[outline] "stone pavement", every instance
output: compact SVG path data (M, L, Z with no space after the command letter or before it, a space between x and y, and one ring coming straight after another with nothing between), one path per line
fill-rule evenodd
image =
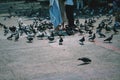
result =
M94 42L89 42L86 37L85 45L79 45L79 40L82 36L78 35L80 34L78 33L72 36L65 36L64 39L63 45L59 45L58 42L58 37L55 37L55 43L49 43L49 42L45 37L44 40L37 40L37 38L34 39L33 43L26 43L26 38L22 36L18 42L10 41L6 39L6 36L3 36L3 32L1 28L0 31L0 80L120 80L120 34L115 35L113 40L112 43L104 43L102 37L101 39L97 38ZM81 57L87 57L91 59L92 60L91 64L83 65L82 66L83 62L76 60ZM0 19L1 21L2 22L8 25L10 25L15 24L14 19L14 17L12 22L12 20L8 20L8 22L3 22L1 17ZM108 32L107 36L111 35ZM25 23L29 23L29 20L28 22Z

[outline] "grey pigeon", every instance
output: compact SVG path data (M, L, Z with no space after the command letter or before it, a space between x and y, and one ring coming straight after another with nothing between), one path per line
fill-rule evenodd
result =
M84 45L83 41L84 42L85 41L85 37L84 36L79 40L81 45Z
M104 41L108 41L110 43L113 38L113 33L112 35L104 40Z

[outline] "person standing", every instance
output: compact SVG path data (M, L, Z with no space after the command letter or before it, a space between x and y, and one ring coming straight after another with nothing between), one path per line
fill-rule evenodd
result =
M53 25L55 30L58 30L56 29L60 27L58 27L63 21L62 20L61 11L59 5L59 1L57 0L49 0L50 2L50 6L49 10L50 14L50 19Z
M65 0L65 7L66 15L68 22L68 27L72 29L76 28L75 27L74 22L74 1L72 0Z
M65 27L64 25L67 21L65 9L65 3L64 5L65 1L66 0L58 0L59 2L60 7L59 5L60 9L62 18L61 30L62 28L64 31Z

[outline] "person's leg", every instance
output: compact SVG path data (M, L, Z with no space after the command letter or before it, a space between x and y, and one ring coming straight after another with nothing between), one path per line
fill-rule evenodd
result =
M64 2L66 1L62 0L59 0L59 3L60 7L59 5L61 12L62 20L63 20L61 24L62 29L64 30L65 29L64 24L67 20L65 8L64 4L65 6Z
M68 26L72 28L74 25L74 19L73 10L74 10L73 6L69 5L66 5L66 14L68 21Z

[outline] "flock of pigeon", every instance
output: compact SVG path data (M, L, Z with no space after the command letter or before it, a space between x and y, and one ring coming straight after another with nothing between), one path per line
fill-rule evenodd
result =
M48 22L50 21L44 20L36 20L32 22L34 23L33 24L27 25L22 22L23 23L20 23L18 27L14 26L8 27L5 25L1 23L0 22L0 26L2 26L4 31L4 36L6 36L8 40L14 40L16 43L18 41L20 37L21 37L25 34L26 35L26 39L28 43L32 43L35 37L37 37L38 40L43 40L44 36L45 38L46 36L50 43L53 43L55 38L55 35L59 33L54 34L56 33L54 32L52 23ZM59 41L59 45L62 45L63 40L62 35L59 35L60 39Z
M4 30L4 35L5 37L6 35L8 40L12 40L14 38L15 41L18 41L20 37L21 36L22 36L24 32L26 35L27 42L32 43L35 37L37 37L37 38L42 40L44 38L42 37L47 37L47 39L51 42L53 42L55 38L54 38L56 35L59 36L59 45L62 45L63 39L62 35L63 36L68 35L72 35L77 32L81 34L82 35L84 36L79 40L81 45L84 45L85 37L84 35L87 34L89 34L88 39L90 42L94 42L96 38L96 34L99 35L99 38L104 38L106 37L105 32L106 34L111 32L111 36L103 40L106 41L111 42L112 39L114 34L118 34L119 32L115 26L113 24L113 16L111 15L106 15L106 18L102 18L104 19L102 20L101 21L98 25L99 26L94 26L94 22L95 24L97 19L98 20L101 16L94 17L87 19L86 18L84 23L80 23L80 21L81 20L77 19L75 21L76 28L73 30L69 29L67 25L65 25L66 30L58 30L56 33L53 29L53 27L52 23L48 22L44 20L45 21L38 21L36 20L32 23L34 24L26 25L23 23L19 24L19 27L14 26L10 27L5 26L4 24L0 23L0 26L2 26ZM10 34L8 37L7 35L9 32ZM48 30L51 33L47 33Z
M20 27L11 26L13 27L8 27L5 25L1 23L0 22L0 26L2 26L4 31L4 36L7 36L7 39L10 40L18 41L20 37L24 34L26 35L26 39L28 43L32 43L35 37L37 37L37 39L42 40L43 40L44 36L45 38L46 36L50 43L53 43L55 39L55 36L59 36L59 45L63 45L63 36L68 35L74 35L76 33L81 33L79 34L83 37L79 40L80 44L80 45L84 45L84 43L86 39L85 33L86 34L90 35L87 37L89 42L94 42L96 38L96 33L99 37L97 38L105 38L104 41L104 42L108 42L110 43L113 38L113 35L120 33L119 32L115 26L112 24L114 23L113 20L113 16L111 15L106 15L106 17L102 19L98 25L99 26L94 26L94 25L96 22L101 16L98 16L87 19L86 18L84 23L80 23L80 21L81 20L77 19L75 21L76 28L74 30L70 30L66 24L65 26L65 30L63 30L61 29L56 32L53 30L53 26L52 23L45 21L39 21L35 20L33 23L33 24L28 25L24 25L24 23L22 23L18 26ZM91 61L91 60L85 57L86 58L80 58L77 60L81 60L86 63L90 63ZM111 34L109 37L106 37L107 32L108 33ZM48 30L49 32L49 33L47 32ZM11 35L8 35L9 34Z
M107 16L109 15L107 15L105 19L103 17L103 21L102 19L101 22L97 25L99 26L94 27L93 23L94 23L97 21L93 19L91 21L89 18L89 21L85 20L85 25L81 25L80 27L84 27L84 30L83 30L80 28L79 30L80 34L87 33L89 34L89 38L87 39L91 42L94 42L96 38L96 33L99 37L97 38L105 38L104 41L105 42L109 42L110 43L113 38L113 35L120 33L119 32L117 29L117 27L113 25L113 20L112 15ZM85 41L85 37L84 36L79 40L81 45L85 44L83 42ZM106 38L106 35L104 35L108 33L111 34L110 36Z

